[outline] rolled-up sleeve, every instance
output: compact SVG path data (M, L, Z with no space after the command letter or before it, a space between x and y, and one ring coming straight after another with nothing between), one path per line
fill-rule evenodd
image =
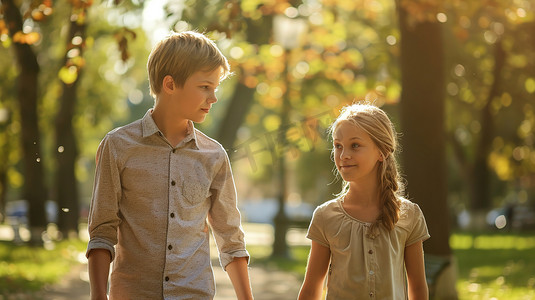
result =
M121 197L121 187L120 174L117 162L117 156L115 152L111 138L108 134L102 141L97 151L96 158L96 167L95 178L88 221L89 240L86 255L87 257L92 249L106 249L110 251L112 260L115 258L115 246L117 242L117 228L120 221L118 214L119 201Z
M223 269L236 257L245 257L249 260L249 254L245 247L244 233L241 224L241 217L237 206L236 191L229 160L223 149L222 153L223 157L219 170L216 174L211 186L211 198L212 202L208 217L219 252L220 263Z

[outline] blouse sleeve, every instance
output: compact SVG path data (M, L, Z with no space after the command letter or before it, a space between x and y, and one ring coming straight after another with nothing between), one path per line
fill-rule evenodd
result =
M406 244L408 246L415 243L419 241L424 241L430 238L424 215L420 208L416 203L412 203L411 212L413 222L412 223L413 225L412 230L409 234Z
M316 242L326 247L329 247L329 243L325 235L323 224L323 216L322 212L323 212L322 206L315 209L307 234L307 238Z

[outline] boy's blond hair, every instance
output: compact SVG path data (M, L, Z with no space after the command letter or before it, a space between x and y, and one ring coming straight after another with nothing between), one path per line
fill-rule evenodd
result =
M194 73L198 71L212 71L218 68L222 69L221 81L230 74L230 67L227 59L216 46L214 42L204 35L194 31L187 31L179 33L173 32L155 45L149 56L147 66L149 78L150 94L155 98L160 93L164 77L170 75L174 80L177 86L183 87L187 79Z

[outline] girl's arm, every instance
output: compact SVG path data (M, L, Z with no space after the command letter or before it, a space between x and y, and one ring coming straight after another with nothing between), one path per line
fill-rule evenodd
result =
M404 257L405 261L405 265L407 273L409 298L411 300L429 300L428 288L425 275L424 255L422 241L420 241L406 247Z
M330 261L330 249L314 241L312 241L310 253L306 273L305 278L298 297L299 300L309 300L320 299L323 291L323 285L328 269Z
M249 300L253 299L248 272L247 257L235 257L233 261L226 266L226 270L235 290L238 299L242 300Z

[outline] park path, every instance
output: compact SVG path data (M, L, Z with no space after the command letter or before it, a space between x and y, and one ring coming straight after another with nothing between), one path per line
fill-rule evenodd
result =
M250 267L250 274L254 296L255 300L274 300L297 299L298 292L301 284L300 280L297 275L292 274L275 270L269 270L256 266ZM87 274L86 265L81 265L74 266L71 271L62 281L55 285L47 288L43 292L43 299L48 300L89 300L89 284L86 280ZM236 298L233 288L225 272L219 267L214 267L214 273L216 280L216 287L217 291L214 300L232 300Z
M255 300L296 300L301 284L301 280L298 275L277 270L270 270L253 264L250 268L250 275L253 292ZM46 288L43 292L43 299L48 300L89 300L89 288L87 268L86 264L82 263L73 267L70 272L61 281L54 285ZM227 275L218 264L217 256L213 255L214 274L216 282L216 295L214 300L231 300L236 299L233 287ZM271 226L259 224L244 224L248 245L264 245L270 248L273 237ZM288 233L288 241L290 245L308 245L308 242L304 236L304 230L293 230Z

